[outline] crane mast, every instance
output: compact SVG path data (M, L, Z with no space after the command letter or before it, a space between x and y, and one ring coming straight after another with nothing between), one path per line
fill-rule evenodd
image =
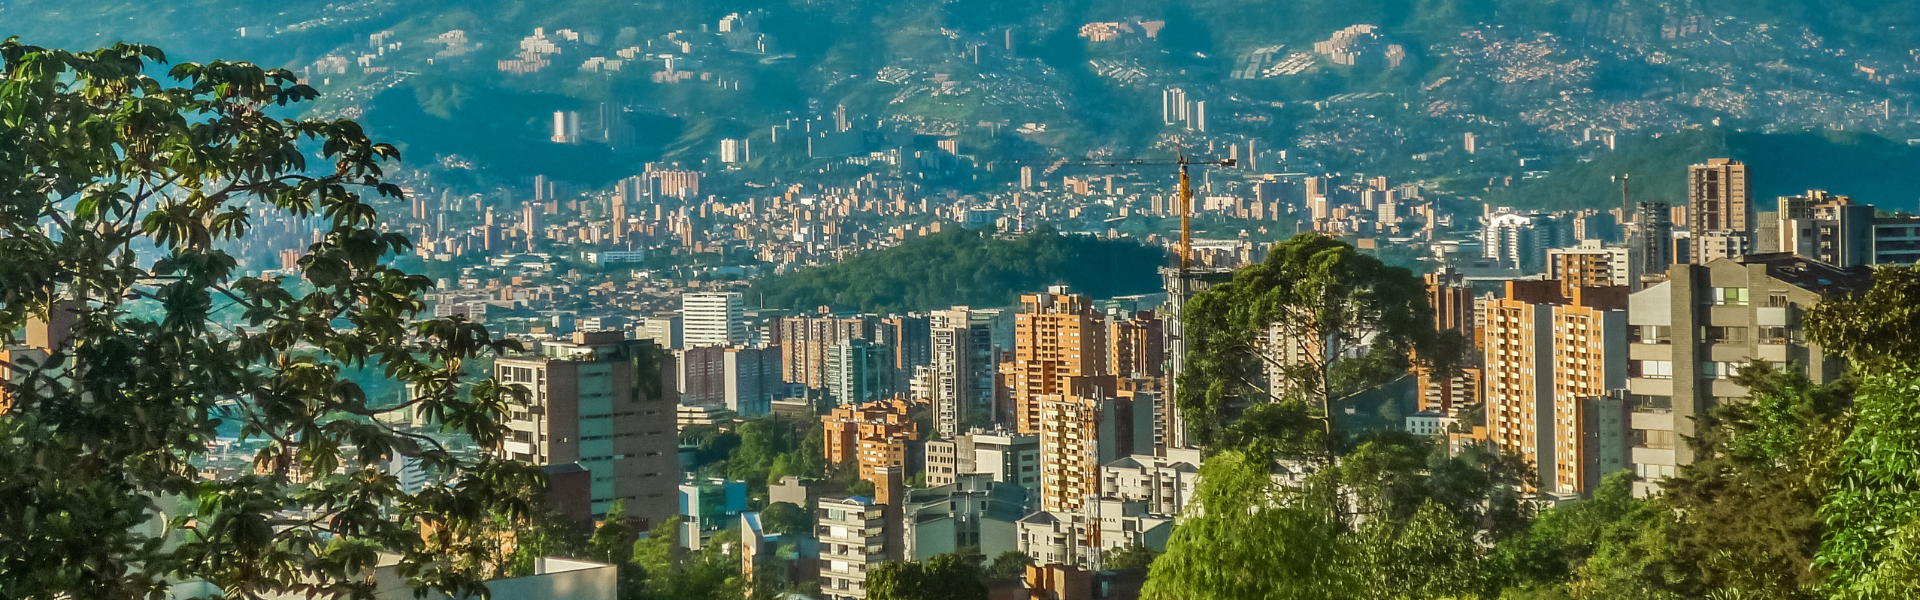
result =
M1179 174L1178 189L1181 226L1180 261L1180 269L1183 276L1190 267L1191 257L1191 226L1190 222L1191 208L1191 191L1189 173L1189 161L1183 154L1179 160Z

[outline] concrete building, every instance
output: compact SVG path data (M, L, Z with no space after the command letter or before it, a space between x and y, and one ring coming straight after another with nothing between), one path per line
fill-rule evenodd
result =
M1663 202L1638 202L1636 206L1635 219L1629 245L1633 250L1631 256L1639 263L1637 271L1644 275L1664 274L1669 266L1675 262L1673 246L1672 207Z
M1751 236L1730 230L1714 230L1702 232L1693 232L1685 239L1695 260L1703 261L1696 264L1722 259L1736 259L1752 253Z
M1040 486L1040 472L1041 454L1038 436L1022 435L1002 430L986 431L977 428L954 438L926 443L926 474L928 485L939 486L955 483L960 477L971 474L985 474L997 482L1016 484L1028 490L1027 496L1030 500L1038 498Z
M692 406L723 406L741 417L749 418L769 414L773 399L785 396L786 383L779 378L779 349L706 346L679 351L681 404Z
M740 292L695 292L682 294L682 314L685 344L689 348L708 346L735 346L747 344L749 340L744 314L743 298Z
M1547 279L1557 280L1562 283L1562 295L1571 296L1574 289L1585 287L1625 287L1638 290L1640 276L1630 256L1631 249L1627 247L1605 247L1597 240L1588 239L1573 247L1547 250Z
M1151 397L1128 395L1107 387L1109 378L1076 378L1086 386L1067 389L1066 393L1041 396L1041 428L1039 436L1041 457L1040 509L1052 512L1078 512L1084 509L1088 499L1100 495L1100 466L1120 457L1135 454L1152 446Z
M1749 214L1752 210L1748 183L1749 175L1747 166L1736 160L1717 158L1711 159L1705 164L1691 165L1688 170L1688 199L1687 224L1693 240L1689 263L1704 264L1711 261L1705 257L1717 255L1710 253L1725 251L1726 238L1752 239L1753 224ZM1711 247L1703 247L1702 238L1714 232L1721 243ZM1716 257L1737 256L1722 253Z
M819 545L819 576L820 594L827 600L859 600L867 597L866 577L872 567L896 558L889 546L887 507L871 498L857 496L821 497L818 502L815 530Z
M1907 216L1876 217L1873 227L1873 251L1872 264L1879 265L1891 264L1910 265L1920 261L1920 217Z
M1142 454L1128 455L1101 466L1102 497L1144 502L1147 514L1178 515L1192 499L1197 489L1201 456L1199 450L1174 450L1166 457Z
M1861 292L1871 286L1870 274L1862 269L1843 269L1812 260L1778 253L1715 261L1704 265L1673 265L1666 281L1632 295L1628 303L1629 351L1630 462L1642 481L1635 483L1635 494L1644 495L1658 490L1660 480L1673 475L1677 466L1690 463L1694 457L1682 438L1697 435L1694 419L1721 403L1747 397L1747 390L1731 381L1739 367L1755 359L1802 370L1815 384L1836 380L1843 372L1843 363L1806 338L1801 329L1804 312L1831 296Z
M988 316L963 307L955 307L949 310L934 311L929 315L930 347L930 364L921 387L925 396L919 397L933 407L935 425L942 437L952 437L972 426L993 423L994 373L992 326Z
M1024 434L1036 434L1042 430L1043 397L1064 395L1072 379L1108 375L1108 332L1103 316L1086 296L1067 294L1065 286L1055 286L1046 293L1021 295L1022 311L1016 316L1013 361L1001 365L1001 374L1011 392L1014 405L1016 430Z
M1194 296L1217 284L1231 280L1233 270L1225 268L1186 268L1164 267L1159 270L1168 301L1162 310L1167 362L1164 397L1177 398L1179 375L1183 369L1185 357L1185 339L1180 317L1186 303ZM1175 403L1167 403L1161 415L1156 418L1153 438L1156 451L1162 453L1171 448L1193 448L1198 446L1189 438L1186 422Z
M828 349L824 382L828 397L838 404L859 404L893 397L895 381L892 349L882 344L873 343L863 339L849 339Z
M1875 257L1875 211L1872 206L1853 203L1848 197L1829 194L1822 190L1810 190L1801 196L1779 197L1777 220L1778 251L1816 260L1842 268L1872 264Z
M1102 557L1136 544L1158 551L1164 551L1174 525L1174 516L1148 513L1145 501L1132 501L1113 498L1098 498L1088 504L1086 510L1074 512L1035 512L1017 522L1017 540L1021 550L1038 565L1066 565L1097 569L1102 561Z
M535 356L496 359L492 373L500 382L524 393L524 404L515 406L507 422L509 436L501 450L503 457L543 465L578 463L592 473L592 513L604 514L615 500L624 500L627 513L638 519L641 529L662 523L676 514L675 486L678 482L676 408L671 393L671 372L657 368L666 354L648 340L625 340L620 332L575 333L571 342L541 343Z
M982 556L998 556L1001 552L1018 550L1016 523L1025 515L1028 501L1026 488L1015 484L996 481L990 474L971 473L959 476L955 482L916 490L907 490L902 509L906 560L923 561L939 554L954 553L963 548L974 548Z
M1573 497L1589 492L1610 467L1623 467L1583 455L1581 420L1587 408L1584 399L1604 396L1624 386L1626 287L1576 288L1572 297L1561 296L1559 281L1508 281L1506 298L1494 302L1489 320L1485 358L1487 417L1490 441L1496 449L1517 453L1535 467L1543 491Z
M1161 320L1150 311L1138 311L1125 318L1112 318L1108 324L1108 364L1105 371L1118 377L1160 377L1164 375L1165 354L1164 349L1165 337Z
M831 465L857 464L861 480L873 480L883 467L920 466L920 460L909 460L919 437L918 424L911 419L909 400L893 399L854 405L842 405L821 418L825 426L825 457Z

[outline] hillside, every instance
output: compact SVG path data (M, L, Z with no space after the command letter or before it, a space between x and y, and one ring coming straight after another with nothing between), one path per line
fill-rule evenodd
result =
M938 139L957 138L963 155L986 163L1039 156L1138 155L1256 140L1269 150L1268 163L1289 172L1377 172L1468 195L1495 194L1484 182L1522 173L1519 158L1537 158L1561 171L1636 159L1595 156L1590 139L1616 133L1626 140L1720 125L1737 147L1742 134L1840 130L1897 141L1920 136L1907 99L1920 92L1912 49L1920 46L1920 0L1306 0L1254 3L1225 0L977 1L572 0L358 1L193 0L155 5L112 0L12 0L0 5L0 35L22 35L28 43L84 48L127 39L159 45L177 60L243 58L304 73L324 94L318 113L356 117L401 148L412 169L474 188L517 187L536 174L598 188L648 162L675 161L716 171L710 187L721 195L778 182L827 182L816 161L886 151L932 151ZM1379 47L1403 50L1404 63L1337 64L1312 46L1355 24L1377 26ZM1204 136L1161 122L1161 91L1176 87L1208 102L1213 127ZM1008 173L963 167L925 179L969 192L1005 183ZM749 141L752 160L722 172L716 154L721 138ZM569 144L550 140L554 111L578 111L582 138ZM1776 146L1788 163L1820 160L1787 144ZM1088 35L1088 26L1127 26L1111 39ZM1585 203L1572 195L1540 199L1542 206ZM1462 152L1465 134L1479 135L1481 153ZM847 133L826 129L844 111ZM1858 148L1891 147L1859 136ZM1763 139L1754 154L1774 153Z
M765 307L808 311L820 306L880 313L933 310L958 305L993 307L1017 304L1019 294L1064 284L1077 292L1098 298L1158 292L1161 284L1156 269L1168 260L1165 252L1132 242L1062 234L1047 229L1011 238L962 229L951 229L923 238L913 239L893 248L864 254L834 265L812 268L771 278L758 284L748 296L761 301Z
M1630 173L1631 197L1637 201L1685 202L1685 171L1675 165L1699 164L1716 157L1731 157L1749 164L1753 196L1761 210L1770 210L1774 197L1799 194L1810 189L1822 189L1891 211L1920 211L1920 190L1914 187L1920 170L1920 147L1899 144L1877 136L1835 131L1788 134L1763 134L1711 128L1637 138L1622 143L1618 152L1599 154L1594 160L1554 171L1548 177L1517 181L1512 188L1489 189L1486 197L1493 203L1543 209L1610 208L1620 205L1620 187L1611 176Z

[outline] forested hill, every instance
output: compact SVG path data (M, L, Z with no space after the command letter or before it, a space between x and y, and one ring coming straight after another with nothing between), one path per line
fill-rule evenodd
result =
M1014 304L1020 293L1042 290L1049 285L1067 284L1077 293L1097 298L1158 292L1158 269L1169 256L1160 249L1125 240L1107 240L1088 236L1066 235L1047 230L1012 237L960 229L953 229L829 266L808 269L771 278L758 285L749 298L762 301L764 307L807 310L820 306L882 313L938 309L956 305L988 307Z

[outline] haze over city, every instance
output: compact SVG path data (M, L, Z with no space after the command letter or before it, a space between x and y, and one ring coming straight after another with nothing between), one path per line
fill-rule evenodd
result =
M0 469L0 598L550 598L563 600L1870 599L1920 597L1920 371L1920 187L1920 34L1911 0L1002 1L419 2L0 0Z

